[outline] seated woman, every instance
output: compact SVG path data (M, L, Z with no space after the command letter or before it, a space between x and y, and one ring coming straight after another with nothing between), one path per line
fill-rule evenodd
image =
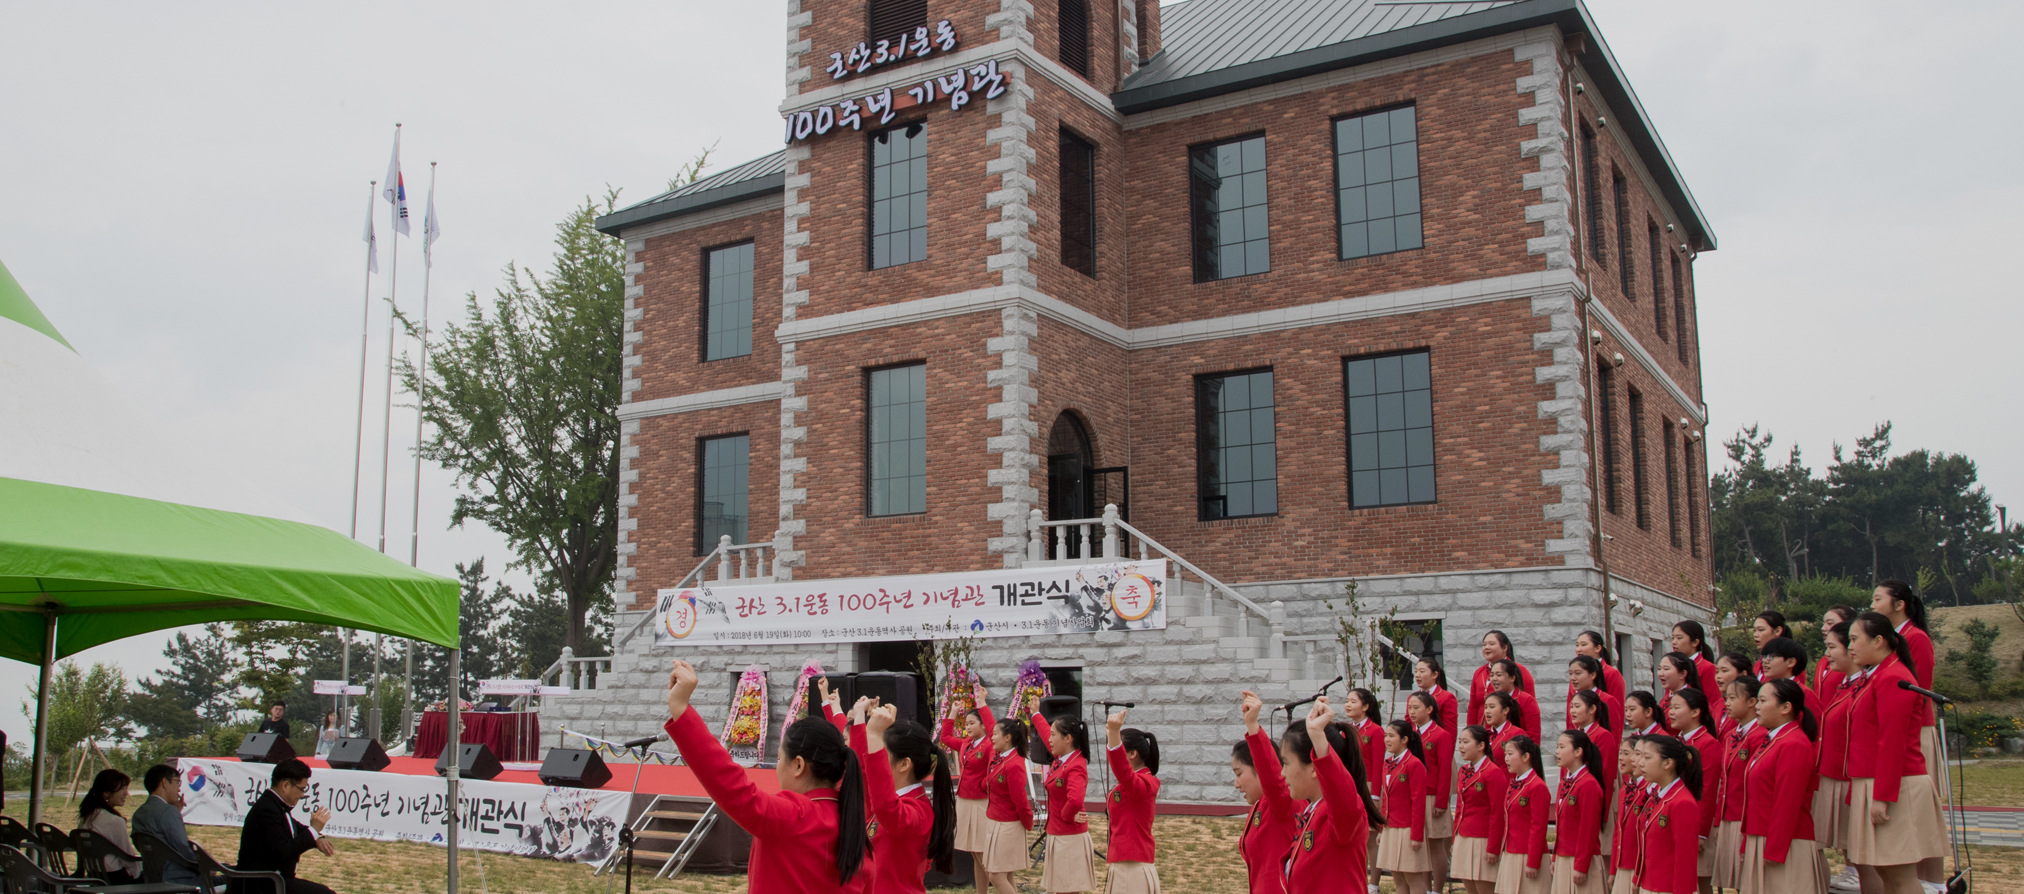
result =
M80 829L91 831L119 852L116 856L110 855L105 859L106 882L114 885L138 883L141 879L142 864L131 841L126 820L116 809L128 801L131 778L118 770L107 769L98 773L80 805Z

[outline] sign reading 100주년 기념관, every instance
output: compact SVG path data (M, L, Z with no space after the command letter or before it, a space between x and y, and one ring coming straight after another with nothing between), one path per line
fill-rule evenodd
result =
M785 118L785 142L791 144L842 129L861 131L870 117L876 126L890 124L899 110L946 101L953 111L968 107L974 98L995 99L1007 90L1006 75L1000 71L1000 60L992 59L931 76L897 93L890 87L793 113ZM932 35L926 25L888 39L861 42L847 51L832 52L826 69L834 81L884 66L930 57L938 50L947 55L957 47L957 34L946 19L937 23Z

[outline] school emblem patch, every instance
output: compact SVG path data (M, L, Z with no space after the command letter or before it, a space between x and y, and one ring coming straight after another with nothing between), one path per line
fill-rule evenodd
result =
M1261 826L1263 818L1262 810L1253 810L1251 825L1255 827Z
M1303 833L1302 848L1304 852L1311 851L1314 845L1314 832L1310 830Z
M1485 783L1478 781L1474 783L1474 790L1478 792L1484 792L1486 789Z
M1110 794L1110 800L1117 803L1121 803L1123 799L1121 790L1113 790Z
M996 782L1002 783L1006 781L1005 775L1001 773L996 776Z
M877 820L873 819L867 823L866 829L868 838L875 837L879 829L879 824Z
M1660 828L1666 828L1669 824L1669 815L1662 814L1657 817L1657 823Z
M1578 795L1570 791L1566 799L1566 803L1571 806L1577 805L1577 801Z
M1523 796L1521 795L1518 800L1519 807L1524 807L1529 806L1529 796Z

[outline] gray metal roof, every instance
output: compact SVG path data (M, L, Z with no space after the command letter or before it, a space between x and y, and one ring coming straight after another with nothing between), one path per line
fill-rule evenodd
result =
M598 218L595 224L600 231L617 237L622 229L783 191L785 150L781 150L700 179L694 182Z
M1484 0L1477 2L1403 2L1397 0L1190 0L1161 7L1160 33L1162 52L1125 82L1124 91L1378 34L1510 5L1518 0Z

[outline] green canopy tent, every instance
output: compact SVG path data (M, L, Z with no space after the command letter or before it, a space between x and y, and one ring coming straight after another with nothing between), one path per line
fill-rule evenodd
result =
M73 350L0 264L0 656L41 665L30 816L39 820L51 669L56 661L87 648L152 630L226 620L286 620L338 625L422 640L451 648L453 680L456 673L460 589L455 581L413 569L336 532L299 519L295 510L251 489L208 457L151 434L117 391Z

